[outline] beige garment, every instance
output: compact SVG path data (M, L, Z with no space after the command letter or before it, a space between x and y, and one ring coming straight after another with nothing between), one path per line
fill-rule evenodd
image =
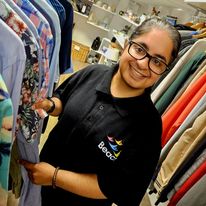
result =
M206 111L197 117L192 126L192 127L187 129L181 136L179 140L174 145L163 162L157 177L154 183L154 186L159 194L161 194L162 190L166 187L171 178L179 167L188 156L192 154L193 149L199 144L200 144L202 140L206 133Z
M206 71L206 63L204 60L205 64L205 65L193 79L190 83L189 86L195 82L199 77L200 79L200 75L201 77Z
M194 44L180 59L176 64L172 70L170 72L161 82L155 89L152 93L151 96L153 102L155 103L159 98L165 91L174 80L177 76L182 67L186 64L188 60L192 58L197 52L205 51L206 45L206 40L202 39L194 43Z

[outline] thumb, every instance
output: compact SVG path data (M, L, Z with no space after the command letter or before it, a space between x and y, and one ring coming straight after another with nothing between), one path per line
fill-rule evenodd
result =
M35 109L33 110L38 109L42 108L42 106L43 100L39 100L37 101L32 105L32 109Z
M19 160L19 164L20 164L26 168L26 169L31 170L33 167L34 163L31 163L25 160Z

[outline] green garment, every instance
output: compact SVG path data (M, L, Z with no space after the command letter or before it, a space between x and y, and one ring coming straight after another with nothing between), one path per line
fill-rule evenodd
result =
M198 53L194 55L194 57L189 60L187 64L184 65L176 78L167 89L164 93L159 99L156 103L155 106L159 112L161 114L162 114L175 96L184 83L191 74L195 72L198 67L201 63L206 57L205 52L198 52Z

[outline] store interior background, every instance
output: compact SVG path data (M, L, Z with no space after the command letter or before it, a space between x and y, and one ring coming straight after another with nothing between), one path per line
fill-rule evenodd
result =
M74 14L72 54L72 59L74 63L74 69L76 69L75 61L90 63L101 63L110 65L117 62L125 41L130 35L136 26L138 26L144 19L154 15L167 19L171 24L184 24L189 22L198 23L206 20L206 3L202 0L200 1L188 0L125 0L74 0L70 1L73 4ZM100 38L98 48L93 48L96 38ZM111 45L111 41L115 38L115 45ZM80 64L79 68L81 68Z
M95 5L99 0L93 1L83 0L86 6L87 2L90 7L89 12L85 13L77 10L76 1L71 1L74 6L74 18L72 54L72 65L73 72L69 72L60 76L59 84L60 84L74 72L82 69L90 63L88 59L91 56L95 57L96 53L98 57L96 63L103 63L107 64L116 63L116 59L109 59L112 54L106 55L105 48L111 47L111 40L115 35L116 43L115 49L121 50L125 40L130 33L138 24L138 23L130 21L132 19L124 18L118 14L121 11L127 12L129 11L136 15L139 20L142 14L151 15L153 9L160 11L159 16L164 18L168 17L176 17L176 24L184 24L188 22L193 22L195 23L199 21L206 20L206 3L198 3L191 0L120 0L101 0L102 4L107 4L107 7L113 4L115 8L112 12ZM41 151L50 131L57 122L57 118L53 117L49 117L49 119L46 130L42 135L39 147ZM149 206L154 205L155 197L146 195L141 205L142 206ZM91 49L92 44L97 36L101 38L101 43L98 50ZM102 20L108 16L106 28L103 28L96 23L98 23L97 16ZM127 34L121 32L127 24L130 28ZM167 205L167 203L163 203L158 205L160 206ZM131 5L137 5L136 7L131 9ZM83 11L87 12L84 7ZM90 21L94 19L94 22ZM104 48L104 53L102 53Z
M88 23L88 19L86 16L82 15L78 12L74 12L74 20L75 24L73 32L73 40L83 44L87 46L91 46L93 40L96 38L97 34L101 37L113 37L112 30L114 29L120 31L126 25L132 26L132 23L124 21L119 14L119 11L125 11L132 10L133 14L136 14L139 18L144 13L149 16L152 12L152 8L155 7L157 11L160 11L159 16L162 17L170 16L177 17L177 23L183 23L194 20L191 18L196 15L197 10L191 6L183 0L136 0L100 0L107 4L115 7L114 15L110 16L108 12L96 8L97 7L92 6L90 13L93 12L98 12L98 16L105 17L104 14L110 19L109 26L109 31L98 28L93 25ZM197 15L203 15L201 12ZM136 27L134 23L133 28ZM131 7L134 5L132 9Z

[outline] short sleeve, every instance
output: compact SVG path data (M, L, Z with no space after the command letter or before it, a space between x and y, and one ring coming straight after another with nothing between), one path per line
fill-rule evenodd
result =
M92 67L90 66L88 66L80 70L73 74L64 81L55 91L53 95L55 97L59 98L62 102L63 106L65 105L68 99L72 93L73 92L74 92L77 87L81 84L83 80L91 70Z

